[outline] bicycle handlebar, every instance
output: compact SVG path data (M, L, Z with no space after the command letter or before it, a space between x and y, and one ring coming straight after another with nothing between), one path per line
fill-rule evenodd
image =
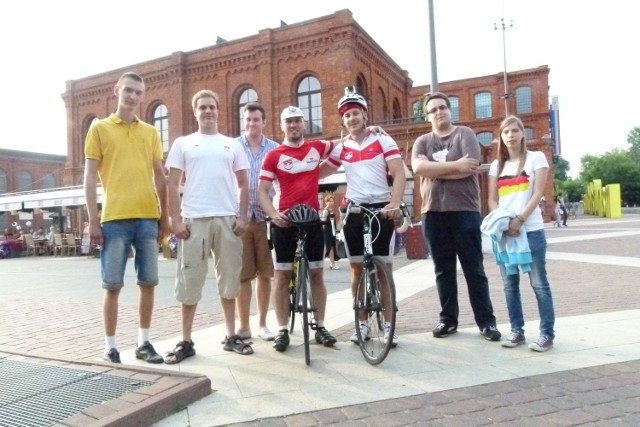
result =
M410 226L413 227L408 209L405 203L401 202L399 210L400 209L403 218L403 222L397 229L396 227L396 232L401 234L405 232ZM363 210L367 211L373 214L383 211L385 209L371 209L354 203L350 201L345 210L346 214L344 220L345 222L349 213L355 213L357 214L362 213Z

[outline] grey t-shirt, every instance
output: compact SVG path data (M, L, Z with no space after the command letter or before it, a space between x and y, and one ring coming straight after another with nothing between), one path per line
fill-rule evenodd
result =
M479 195L480 191L478 179L475 173L468 177L461 179L428 178L420 177L420 189L422 197L421 213L425 213L429 211L443 212L452 211L480 211ZM412 159L416 158L420 155L425 155L429 161L455 161L467 154L472 158L480 159L480 146L474 133L470 128L463 126L456 126L454 130L450 135L441 138L432 132L418 137L413 146Z

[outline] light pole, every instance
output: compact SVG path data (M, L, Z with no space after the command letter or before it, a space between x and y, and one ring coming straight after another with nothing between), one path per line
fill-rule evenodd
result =
M507 68L506 61L506 35L505 37L506 30L513 27L513 21L512 19L508 25L505 22L504 16L500 20L500 24L494 23L494 30L502 30L503 59L504 71L503 78L504 76L504 94L500 97L504 99L505 109L505 117L508 116L508 99L514 95L509 93L508 86Z

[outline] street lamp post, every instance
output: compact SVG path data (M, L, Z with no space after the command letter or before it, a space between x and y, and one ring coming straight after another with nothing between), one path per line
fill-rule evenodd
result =
M513 27L513 21L512 19L508 25L505 22L504 16L500 20L500 24L494 23L494 30L502 29L503 60L504 72L503 76L504 80L504 94L500 97L504 99L505 108L505 117L508 116L508 99L514 95L509 93L508 86L507 68L506 61L506 38L505 34L507 29Z

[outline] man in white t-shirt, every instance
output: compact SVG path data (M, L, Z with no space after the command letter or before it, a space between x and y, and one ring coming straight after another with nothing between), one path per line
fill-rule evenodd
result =
M217 125L219 110L218 95L208 90L201 90L193 96L192 107L199 126L198 132L176 139L165 162L169 170L168 201L172 231L179 240L175 294L178 301L182 303L182 340L165 357L165 363L173 364L195 354L194 344L191 338L192 327L197 304L200 300L207 273L209 256L213 254L218 291L227 333L223 349L245 355L252 354L254 350L235 333L235 298L240 294L240 274L242 266L242 236L247 222L248 190L247 170L249 163L243 148L238 140L219 134ZM186 179L182 188L183 175Z

